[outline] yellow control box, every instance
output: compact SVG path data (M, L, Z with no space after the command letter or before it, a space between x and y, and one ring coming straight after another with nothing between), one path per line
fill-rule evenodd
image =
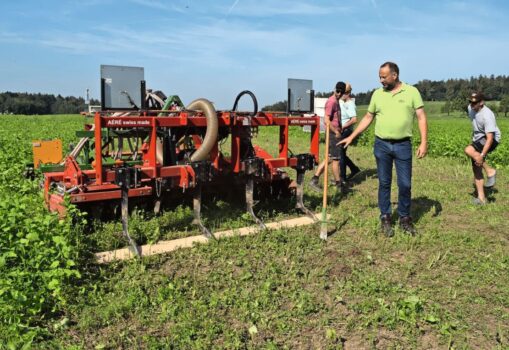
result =
M39 168L40 164L55 164L59 163L62 159L62 142L59 138L54 140L32 140L33 158L34 168Z

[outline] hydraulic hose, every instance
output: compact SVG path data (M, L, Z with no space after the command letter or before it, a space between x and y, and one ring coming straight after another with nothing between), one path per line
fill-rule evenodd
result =
M171 102L169 98L166 99L166 102L158 95L157 94L150 91L150 92L147 93L147 104L148 102L149 97L150 98L157 103L161 105L161 110L165 111L170 109ZM164 154L163 156L164 149L162 140L158 137L156 143L156 158L158 163L160 164L164 164ZM164 116L164 112L158 113L158 117Z
M241 159L251 158L255 156L255 151L252 144L251 140L252 136L251 127L251 118L256 116L258 112L258 105L257 100L255 96L252 92L248 90L244 90L238 94L235 100L232 111L236 112L240 98L245 95L249 95L253 102L253 113L249 114L248 121L249 126L243 127L241 134L241 146L240 144Z
M232 111L236 111L237 109L238 103L241 97L247 94L248 95L250 96L253 102L254 109L252 114L251 112L250 116L252 117L256 116L256 115L258 111L258 105L256 97L252 92L248 90L244 90L238 94L235 100L234 105L232 109Z
M204 112L206 119L207 123L207 127L203 142L198 150L191 155L191 161L201 161L207 159L211 150L217 141L218 129L218 123L217 114L215 109L211 102L206 99L202 98L201 99L197 99L190 103L185 109L192 110L200 110Z

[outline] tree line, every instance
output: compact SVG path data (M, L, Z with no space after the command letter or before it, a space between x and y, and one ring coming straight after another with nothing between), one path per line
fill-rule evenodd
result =
M68 96L64 97L60 95L32 93L4 92L0 94L0 114L23 114L27 115L42 114L74 114L86 111L88 107L85 100L81 97ZM89 102L93 105L99 105L100 101L93 99Z
M415 84L425 101L445 101L441 112L448 113L455 111L465 111L467 106L467 98L472 91L482 90L488 101L499 101L495 103L488 104L496 112L503 113L505 117L509 111L509 76L485 76L481 75L467 79L452 79L436 81L428 80L422 80ZM32 93L4 92L0 94L0 114L74 114L87 110L86 101L81 97L54 95L50 94ZM367 105L375 89L365 92L360 92L353 95L358 105ZM263 111L286 111L287 100L262 107ZM329 97L332 92L316 92L315 97ZM100 101L93 99L89 102L93 105L99 105Z
M467 97L474 91L479 90L483 92L491 108L495 109L495 112L503 113L505 117L509 111L509 76L496 76L492 75L488 76L481 75L467 79L452 79L436 81L428 80L422 80L413 85L421 92L423 100L428 101L445 101L442 112L447 113L455 111L464 111L467 107ZM356 105L365 105L369 104L370 98L375 89L369 91L353 94L356 100ZM266 106L261 110L286 111L286 100L277 102L271 105ZM332 92L317 92L314 97L329 97ZM489 101L500 101L497 103L489 103Z

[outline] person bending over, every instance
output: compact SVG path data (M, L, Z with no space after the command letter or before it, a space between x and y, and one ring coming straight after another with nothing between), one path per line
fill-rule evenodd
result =
M496 170L488 165L486 161L487 156L496 148L500 141L501 137L501 133L496 123L495 115L488 107L484 105L484 97L482 92L475 92L470 95L469 99L468 114L471 121L473 130L472 143L465 148L465 153L471 158L474 177L474 181L478 197L474 199L474 204L478 205L482 205L486 204L486 199L484 187L494 187L496 179ZM484 183L483 170L485 170L487 177L486 183Z

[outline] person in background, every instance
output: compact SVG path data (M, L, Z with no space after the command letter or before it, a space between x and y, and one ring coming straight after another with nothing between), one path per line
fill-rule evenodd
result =
M496 148L500 141L501 137L501 133L496 123L495 115L484 103L484 97L482 92L473 92L469 98L468 114L472 124L473 130L472 143L465 148L465 153L471 158L474 177L474 181L478 197L474 199L474 204L478 205L482 205L486 204L486 199L484 187L494 187L496 179L496 170L488 165L486 161L487 156ZM486 185L484 182L483 169L485 170L487 177Z
M342 128L341 139L344 139L351 135L353 131L353 126L357 121L357 115L355 101L351 96L352 88L350 84L346 82L346 88L345 92L340 99L341 121ZM340 178L345 181L351 179L361 171L347 155L347 148L340 147ZM346 172L347 166L350 170L350 175L347 179Z
M376 160L379 183L378 196L378 203L381 214L381 227L384 234L389 237L393 236L391 198L392 169L394 163L396 168L398 191L398 209L400 227L404 232L415 236L416 232L410 215L411 203L412 155L412 145L411 141L414 117L417 118L420 135L420 142L416 154L418 158L423 158L427 153L427 117L423 107L424 105L419 91L414 87L399 80L399 68L395 62L385 62L380 66L379 77L382 87L373 92L367 112L357 127L350 136L338 143L347 148L358 135L367 128L376 117L374 152Z
M324 118L326 123L329 124L329 159L332 163L332 170L337 189L342 191L345 185L344 180L340 178L339 164L340 154L340 146L337 144L341 138L342 127L341 126L341 113L339 105L339 100L346 90L346 84L340 81L336 85L334 92L328 99L325 105L325 113ZM314 175L309 184L312 189L318 192L322 191L319 185L319 176L323 173L325 166L325 161L322 161L318 167Z

